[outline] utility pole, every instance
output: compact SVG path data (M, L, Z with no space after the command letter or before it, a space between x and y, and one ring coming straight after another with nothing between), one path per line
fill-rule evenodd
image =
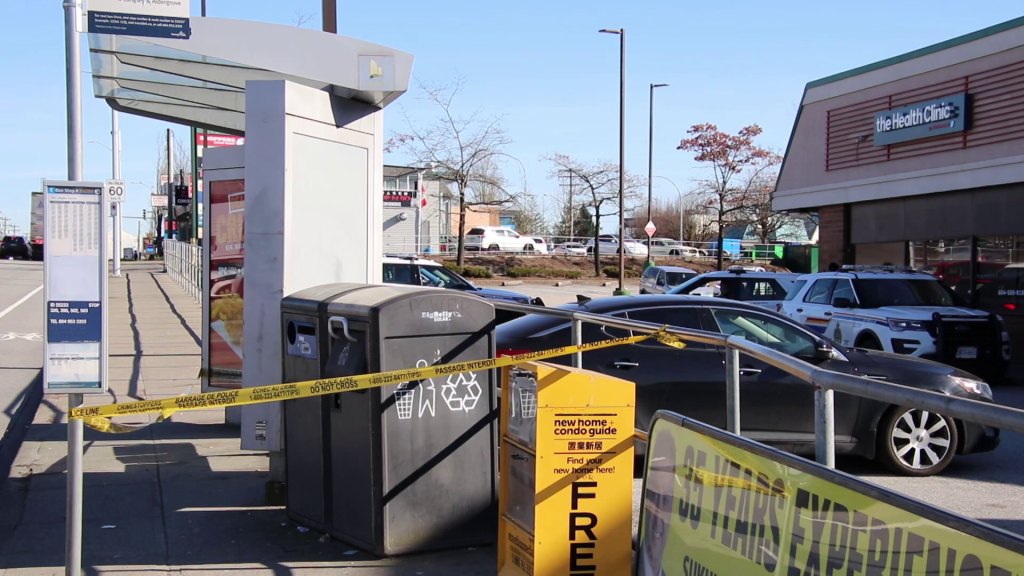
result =
M83 133L82 122L80 37L78 31L80 11L78 0L63 0L66 68L66 92L68 155L68 181L79 181L83 180ZM82 560L83 490L84 478L83 474L84 422L80 419L68 420L66 533L65 552L65 576L80 576ZM68 410L79 407L84 403L83 394L68 394Z
M173 161L173 133L171 129L167 129L166 136L166 144L167 148L166 153L167 171L166 169L167 181L167 197L168 201L167 212L168 216L165 225L166 233L162 229L161 235L168 239L172 230L171 223L173 219L175 209L173 172L174 168ZM163 244L161 240L161 249Z
M574 235L574 230L575 214L573 210L573 198L574 194L573 185L573 173L570 169L569 174L569 210L570 236L569 241L572 242Z

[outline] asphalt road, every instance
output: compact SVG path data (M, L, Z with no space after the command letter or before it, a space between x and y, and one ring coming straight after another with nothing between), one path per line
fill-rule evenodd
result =
M12 260L0 260L0 436L4 433L30 385L41 373L43 350L42 335L44 324L43 270L41 262L31 262Z
M928 478L909 478L890 475L873 462L853 457L839 457L837 464L838 469L895 491L956 513L987 522L1001 528L1024 535L1024 476L1021 472L1024 459L1024 435L1004 432L1000 446L993 452L957 457L941 475ZM613 288L581 284L557 287L551 285L525 284L503 288L533 297L540 296L549 307L575 301L577 293L593 297L610 296ZM994 387L994 398L998 403L1024 410L1024 387L1019 384ZM634 483L634 531L636 527L642 486L638 478ZM632 281L633 285L627 287L636 294L636 282Z

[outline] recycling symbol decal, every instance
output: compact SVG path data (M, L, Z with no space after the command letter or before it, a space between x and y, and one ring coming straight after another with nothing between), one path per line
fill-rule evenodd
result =
M450 411L457 412L461 411L470 412L475 408L482 394L482 390L475 372L450 375L442 387L441 395Z

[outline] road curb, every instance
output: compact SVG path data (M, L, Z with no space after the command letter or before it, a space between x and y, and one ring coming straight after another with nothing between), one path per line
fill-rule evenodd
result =
M12 467L28 430L32 424L43 396L42 370L29 385L24 398L10 421L6 430L0 440L0 486L2 486L8 478Z
M573 283L570 281L559 281L555 283L555 286L559 287L571 285Z
M503 281L501 285L504 286L515 286L522 285L524 281Z

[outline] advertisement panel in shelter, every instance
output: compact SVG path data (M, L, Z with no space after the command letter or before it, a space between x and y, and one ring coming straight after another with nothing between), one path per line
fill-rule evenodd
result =
M210 387L240 388L241 383L243 348L242 329L243 319L244 281L243 259L244 255L244 239L245 183L243 179L210 182L209 242L210 279L209 328L209 364L207 371Z

